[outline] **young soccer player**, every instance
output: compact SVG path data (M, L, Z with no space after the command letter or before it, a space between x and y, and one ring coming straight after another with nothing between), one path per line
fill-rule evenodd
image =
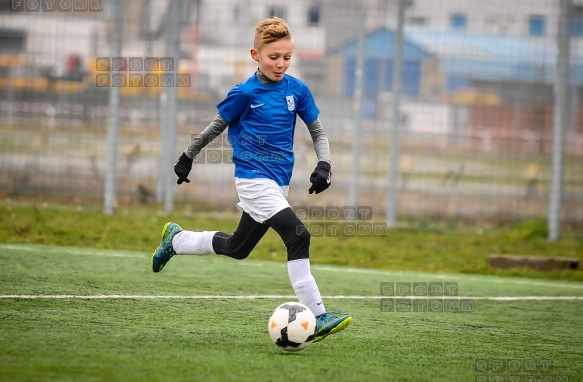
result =
M194 159L206 145L228 128L228 137L233 149L233 161L235 165L235 183L239 201L236 206L243 212L238 226L233 234L216 231L195 232L184 230L176 223L167 223L163 229L161 243L152 256L152 270L158 273L174 255L194 255L219 254L241 260L246 258L270 227L280 235L287 249L288 271L291 284L300 302L308 306L317 317L317 330L315 341L319 341L346 328L353 320L349 315L326 312L317 284L311 273L309 257L310 233L291 208L287 198L294 162L293 141L297 115L307 124L314 146L318 163L310 178L311 186L308 193L321 193L330 186L331 172L329 142L318 118L319 112L309 89L303 82L287 74L295 44L285 20L275 17L261 21L256 25L254 45L250 51L252 59L258 63L258 70L250 78L231 89L225 99L218 104L218 113L214 119L199 135L192 139L188 147L173 166L178 178L177 184L190 183L188 178Z

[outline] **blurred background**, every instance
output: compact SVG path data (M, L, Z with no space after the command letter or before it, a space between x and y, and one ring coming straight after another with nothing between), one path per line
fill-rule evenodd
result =
M172 0L0 0L0 194L6 198L31 197L69 202L79 205L101 204L108 215L121 205L158 205L167 212L186 204L234 212L236 200L229 143L224 136L207 147L195 163L188 185L176 186L172 164L189 143L191 135L202 131L216 114L216 106L233 86L251 76L257 68L250 56L256 22L276 15L288 21L296 43L290 74L309 84L321 112L320 118L332 144L333 188L319 196L308 195L309 175L317 162L305 123L298 121L295 146L296 162L289 199L292 205L370 206L376 220L413 219L494 222L548 217L563 224L583 224L583 0L517 0L511 1L439 0Z

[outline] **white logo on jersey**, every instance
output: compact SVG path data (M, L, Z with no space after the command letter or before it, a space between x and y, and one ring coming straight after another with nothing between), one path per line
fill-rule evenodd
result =
M291 111L295 110L295 104L294 97L292 96L286 96L288 110Z
M252 109L263 106L265 104L263 103L261 104L254 104L256 105L252 104L251 107Z

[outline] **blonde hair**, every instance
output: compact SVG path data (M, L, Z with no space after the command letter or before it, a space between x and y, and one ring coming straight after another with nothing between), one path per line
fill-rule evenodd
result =
M287 24L284 20L278 17L272 17L261 21L256 25L255 30L254 48L258 50L267 44L272 43L287 38L291 38L291 33Z

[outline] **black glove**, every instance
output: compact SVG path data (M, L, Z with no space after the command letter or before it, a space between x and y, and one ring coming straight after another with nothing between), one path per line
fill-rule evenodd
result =
M184 152L174 164L174 171L178 177L177 184L182 184L183 182L190 183L189 179L187 178L192 168L193 159L189 158Z
M328 163L323 161L319 161L315 169L312 173L310 177L310 182L313 184L309 190L310 195L314 192L318 194L324 191L330 187L331 183L331 165Z

